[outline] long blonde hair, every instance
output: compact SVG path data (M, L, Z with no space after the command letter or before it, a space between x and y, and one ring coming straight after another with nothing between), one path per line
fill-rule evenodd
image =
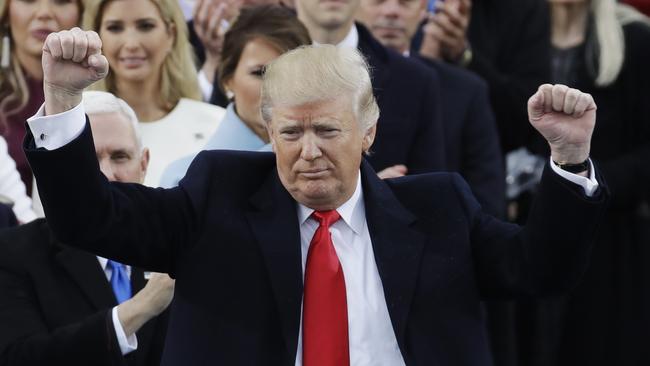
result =
M597 46L595 51L588 54L589 59L588 62L597 69L595 82L597 86L607 86L613 83L617 78L623 65L625 56L625 42L623 30L623 26L635 22L642 22L650 24L650 22L647 17L631 7L623 4L619 4L614 0L591 0L591 12L593 16Z
M161 16L167 27L175 29L175 39L171 51L164 60L161 71L159 103L167 108L172 109L182 97L198 100L202 99L198 83L193 51L189 42L188 31L182 11L177 0L151 0L159 9ZM99 31L105 7L111 0L87 0L87 5L83 17L83 29ZM114 72L109 74L106 78L94 84L90 89L110 92L117 95Z

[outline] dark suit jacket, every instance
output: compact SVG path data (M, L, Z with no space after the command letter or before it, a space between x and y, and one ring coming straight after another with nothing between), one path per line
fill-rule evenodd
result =
M178 187L167 190L122 183L109 183L98 168L89 126L69 144L53 151L35 150L32 135L27 135L26 152L36 177L46 213L56 236L68 243L126 263L173 274L177 281L163 365L294 365L299 331L302 294L301 248L296 203L279 181L273 153L210 151L199 154ZM490 359L479 299L483 297L552 294L573 288L587 264L591 240L604 208L607 195L603 185L594 197L586 198L579 187L546 170L540 189L540 198L525 229L504 223L482 213L464 181L457 174L437 173L381 181L365 161L360 168L366 215L376 261L396 339L407 365L489 365Z
M470 23L467 36L473 52L472 62L468 65L468 69L475 72L487 81L493 108L495 112L503 149L506 152L528 144L536 133L528 122L526 106L528 98L533 95L539 85L550 81L550 27L548 3L544 0L473 0ZM421 32L413 39L413 51L417 52L422 41Z
M386 48L377 41L363 25L356 23L359 36L359 49L366 58L370 66L374 93L380 110L377 133L368 161L376 171L398 164L405 164L411 174L446 170L444 134L441 111L440 82L436 71L428 68L418 62L406 58ZM218 87L216 77L211 102L225 107L228 101Z
M435 69L440 77L443 124L445 134L446 162L448 171L459 172L468 183L478 201L482 206L484 212L502 218L505 214L505 174L498 133L490 103L488 91L486 83L474 74L458 67L441 62L430 61L416 56L418 60Z
M112 321L111 310L117 304L109 283L95 256L89 253L61 245L54 238L45 220L41 219L17 228L4 231L0 236L0 365L59 365L63 366L116 365L159 365L164 341L165 321L154 318L137 332L138 350L122 357ZM145 286L143 271L132 267L131 283L134 294Z

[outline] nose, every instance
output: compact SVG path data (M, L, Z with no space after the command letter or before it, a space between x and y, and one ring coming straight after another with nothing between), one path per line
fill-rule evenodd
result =
M314 160L322 156L322 152L319 146L319 139L312 133L304 133L302 140L301 153L301 157L303 160L310 161Z
M101 158L99 161L100 169L101 171L106 177L109 181L115 181L117 180L111 162L110 164L110 159L106 158Z
M45 19L51 19L52 17L52 9L51 0L41 0L39 1L38 2L38 6L36 16L37 18L42 20Z
M394 18L398 17L400 9L399 2L399 0L387 0L382 3L382 4L380 8L382 15L386 16L387 17Z

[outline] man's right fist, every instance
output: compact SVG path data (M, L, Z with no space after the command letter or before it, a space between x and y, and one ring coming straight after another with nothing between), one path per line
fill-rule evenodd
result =
M101 54L102 41L95 31L84 31L76 27L72 29L49 34L43 45L42 64L44 75L44 87L46 103L46 114L58 113L72 108L81 101L81 93L85 88L106 76L108 72L108 60Z

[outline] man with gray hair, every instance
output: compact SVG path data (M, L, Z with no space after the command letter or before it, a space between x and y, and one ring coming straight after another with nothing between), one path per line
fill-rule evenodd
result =
M92 133L85 120L80 90L106 75L108 68L97 33L74 29L48 35L43 52L45 108L28 120L30 132L25 144L55 234L69 244L124 262L171 274L178 281L162 365L294 365L303 366L490 365L490 360L480 304L481 297L553 294L568 290L577 282L587 263L591 240L604 210L607 192L588 156L595 119L595 104L589 95L562 85L543 85L528 103L530 121L549 142L553 153L540 188L540 199L526 228L504 223L484 214L462 179L456 174L436 173L381 180L362 156L371 149L377 129L378 108L370 89L370 77L364 59L355 49L324 46L299 48L282 55L267 67L262 88L263 112L275 154L237 151L209 151L199 154L177 188L154 189L135 184L111 184L102 176L92 156Z
M155 273L146 281L142 270L68 247L55 239L46 221L40 219L14 229L5 231L0 235L0 341L0 365L118 365L159 366L165 334L166 318L158 320L156 316L166 309L173 296L174 281L164 274ZM110 181L126 183L143 183L150 155L148 149L143 147L138 132L138 121L132 109L122 100L107 92L92 91L83 93L83 105L89 117L94 139L94 150L101 173ZM73 219L62 213L58 220L72 220L79 229L85 224L83 219ZM69 197L71 203L80 197Z

